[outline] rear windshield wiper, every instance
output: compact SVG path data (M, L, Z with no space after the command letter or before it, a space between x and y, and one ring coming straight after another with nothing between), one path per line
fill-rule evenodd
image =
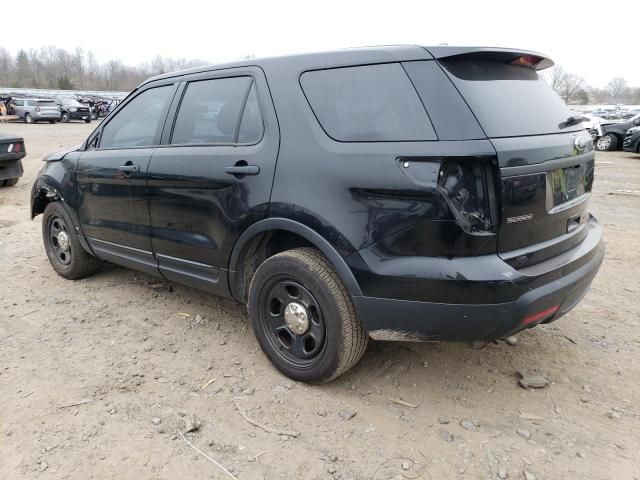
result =
M563 129L577 124L582 122L589 121L589 118L586 117L581 115L576 115L568 117L564 122L561 122L558 126L559 129Z

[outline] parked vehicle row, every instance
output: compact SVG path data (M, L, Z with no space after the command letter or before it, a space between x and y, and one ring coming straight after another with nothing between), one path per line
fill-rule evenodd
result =
M630 129L640 126L640 113L626 122L613 122L609 123L605 122L596 123L590 128L590 132L595 144L597 150L604 151L611 151L623 149L627 151L633 151L640 154L637 150L627 150L635 145L634 141L630 144L626 140L626 135Z
M0 99L5 107L2 111L9 115L14 115L27 123L47 122L52 123L60 122L67 123L75 120L89 123L93 120L106 116L120 103L120 99L114 99L95 97L80 97L76 98L69 96L62 95L51 98L17 97L8 97Z

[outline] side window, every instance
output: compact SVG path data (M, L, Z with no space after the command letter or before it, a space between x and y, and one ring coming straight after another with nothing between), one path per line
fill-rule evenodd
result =
M233 77L190 82L187 86L179 108L171 140L171 144L234 144L240 141L246 142L250 140L239 140L239 129L243 131L243 138L258 139L261 134L261 122L260 115L257 109L257 98L252 87L254 81L249 77ZM243 109L247 120L242 122L248 124L242 129L243 125L239 125ZM250 104L251 115L256 115L252 126L246 105ZM260 125L256 131L255 124Z
M122 148L140 146L152 146L158 143L167 107L171 101L172 85L168 85L149 89L139 94L124 106L108 123L103 129L100 138L100 148Z
M367 141L408 141L435 140L436 136L426 112L411 82L400 64L394 63L331 69L305 72L300 79L303 90L318 120L327 134L336 140L348 142Z
M20 100L16 100L15 103L16 106L24 106L24 101Z

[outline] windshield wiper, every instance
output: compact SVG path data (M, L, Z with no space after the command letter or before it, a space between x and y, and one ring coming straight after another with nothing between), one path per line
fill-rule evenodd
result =
M560 123L558 126L559 129L563 129L577 124L582 122L589 121L590 119L584 116L580 115L574 115L569 117L565 120L566 121Z

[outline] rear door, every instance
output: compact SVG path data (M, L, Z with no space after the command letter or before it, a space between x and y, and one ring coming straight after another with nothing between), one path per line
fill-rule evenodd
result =
M158 261L161 273L167 278L222 295L227 294L227 271L230 252L240 233L253 223L265 217L268 209L278 149L279 139L276 119L265 77L260 68L237 68L185 77L172 108L162 144L152 155L147 177L153 250Z
M470 107L496 150L499 169L501 215L498 236L498 253L515 267L522 267L543 261L573 247L587 235L589 217L587 203L593 182L594 154L591 140L581 123L569 121L573 114L538 74L534 63L544 59L526 55L481 52L455 56L439 61Z
M153 85L138 92L133 96L99 128L96 135L91 138L89 148L80 156L76 172L78 192L78 213L84 234L96 254L101 258L153 274L158 274L157 264L153 256L151 247L149 213L146 192L146 173L150 159L161 138L162 129L177 85L169 83L162 85Z

